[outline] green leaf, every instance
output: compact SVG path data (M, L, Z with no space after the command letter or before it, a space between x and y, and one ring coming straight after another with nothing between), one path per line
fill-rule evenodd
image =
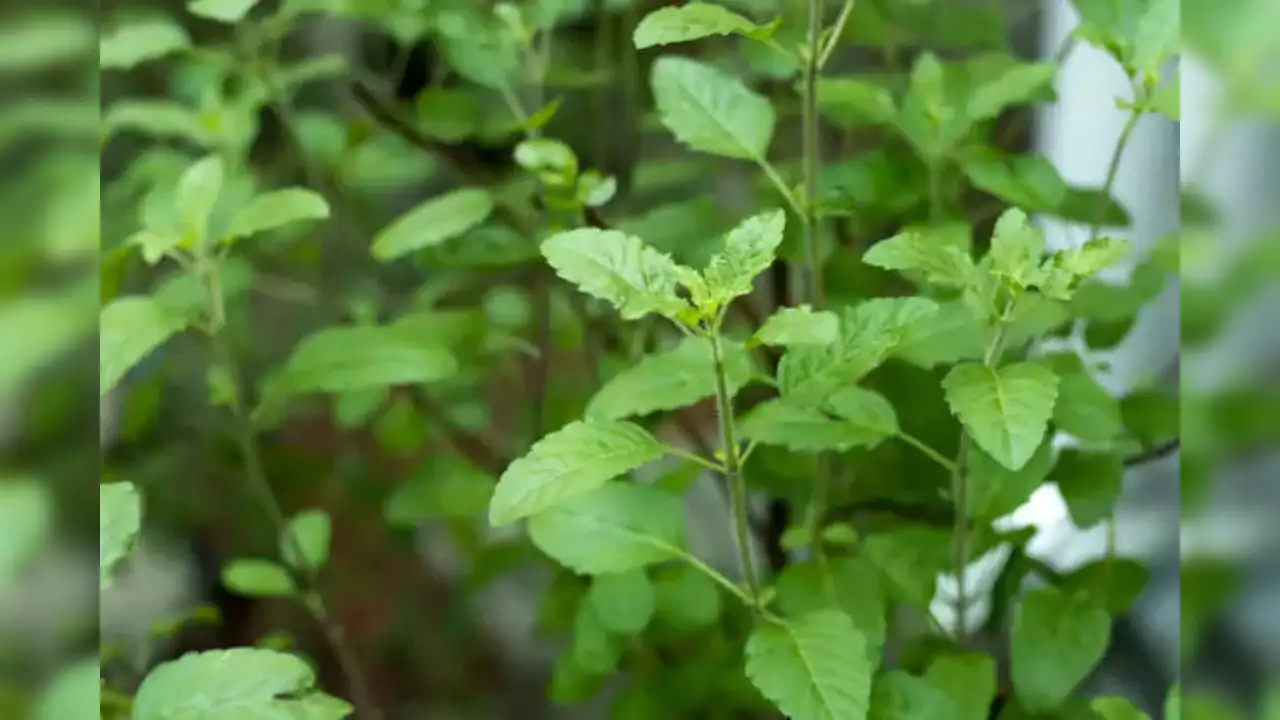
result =
M128 18L113 25L104 32L100 40L99 59L100 68L104 70L112 69L127 70L145 62L161 58L191 46L190 38L182 26L171 19L160 15Z
M490 524L495 527L512 523L525 517L543 512L598 488L613 478L660 458L664 451L664 447L639 425L614 420L595 419L573 422L539 440L527 454L511 463L499 480L489 511Z
M239 23L258 4L259 0L192 0L187 7L192 14L206 18L229 24Z
M711 577L688 564L679 564L663 570L655 582L656 601L655 618L657 622L677 632L690 633L707 628L715 624L720 617L723 603L720 588Z
M281 555L292 567L303 570L319 570L326 562L329 556L331 535L331 521L327 512L320 510L308 510L299 513L292 518L284 532L292 534L301 553L300 558L295 549L295 543L288 540L287 536L282 536L280 540Z
M291 597L298 594L299 590L287 569L271 560L251 558L240 558L227 563L222 569L222 582L225 587L234 592L251 597Z
M1034 103L1046 89L1051 87L1057 70L1057 64L1053 62L1019 63L1006 68L996 77L977 86L969 97L966 115L973 120L980 121L997 118L1007 107Z
M30 479L5 478L0 484L0 593L5 593L12 589L13 580L49 538L53 529L54 510L52 497L47 486Z
M1162 114L1176 122L1180 122L1180 76L1175 78L1156 89L1149 98L1149 110Z
M1181 705L1181 695L1180 684L1175 684L1170 690L1169 695L1167 696L1164 708L1165 712L1164 716L1166 720L1182 720ZM1270 717L1265 720L1271 720Z
M201 243L206 237L210 217L223 190L225 170L222 161L218 155L211 154L193 163L179 177L175 186L173 199L178 218L178 228L184 237Z
M131 720L224 720L228 718L259 718L265 720L342 720L354 710L348 703L316 691L316 676L310 666L299 657L274 651L252 648L235 648L186 654L176 660L161 664L149 673L140 685L133 701Z
M1069 355L1055 364L1059 380L1058 400L1054 408L1053 421L1057 428L1087 443L1111 443L1124 432L1124 424L1119 400L1099 384L1077 356Z
M1021 288L1035 285L1039 277L1039 268L1044 250L1044 233L1031 224L1025 212L1018 208L1009 208L998 218L993 231L990 250L992 271L1006 278Z
M890 531L870 534L864 540L862 548L864 554L880 571L887 581L890 591L901 601L918 608L927 608L932 601L936 588L936 580L939 574L947 571L951 566L950 533L945 529L919 524L904 524Z
M624 319L635 320L651 312L673 318L688 306L675 292L680 269L669 256L645 244L640 238L617 231L582 228L552 235L541 244L541 252L560 277L572 283L588 294L614 304Z
M855 627L866 640L868 658L877 663L886 635L888 606L878 569L864 557L829 558L825 563L810 561L789 564L776 579L777 606L786 617L799 617L827 608L838 609L849 615Z
M944 377L943 386L948 404L978 445L1009 470L1019 470L1029 461L1043 440L1058 392L1058 378L1052 371L1037 363L1026 362L995 369L974 362L956 366Z
M572 644L570 649L575 663L580 669L599 675L606 675L613 672L621 659L623 646L620 640L611 635L597 614L594 603L583 602L579 606L574 618Z
M876 678L872 691L869 720L951 720L958 717L955 703L944 690L935 686L923 678L913 676L902 670L895 669L887 672Z
M1180 0L1149 0L1145 11L1135 28L1131 53L1128 64L1137 73L1154 78L1164 61L1177 54L1181 43L1180 10Z
M1091 240L1082 245L1058 251L1045 261L1042 272L1046 277L1042 287L1046 294L1057 299L1069 299L1080 281L1090 277L1102 270L1111 266L1128 256L1132 248L1128 242L1105 237Z
M664 7L649 13L640 21L633 34L634 45L638 49L685 42L708 37L734 34L762 41L771 36L777 25L761 26L738 14L718 5L699 2L692 2L681 6Z
M892 355L926 369L931 369L939 365L982 359L986 340L986 327L984 321L963 298L938 303L938 312L907 325L904 329L900 343L892 350Z
M796 406L783 399L774 399L760 404L744 418L739 429L744 439L771 445L780 445L797 452L831 449L843 452L855 447L873 448L885 439L897 433L896 416L891 405L875 393L857 388L847 388L831 399L830 412L839 416L834 418L819 408ZM834 400L843 395L842 414L836 412Z
M392 261L414 252L439 245L476 227L489 217L494 207L494 198L486 190L474 188L462 188L428 200L394 220L374 236L372 246L373 257L382 262Z
M1117 617L1127 614L1147 586L1151 573L1143 564L1133 559L1105 557L1085 564L1065 576L1060 585L1061 590L1068 593L1087 593L1103 605L1110 615Z
M100 396L105 397L123 378L128 371L185 326L184 322L149 296L124 296L114 300L100 311Z
M1122 458L1114 454L1081 451L1069 448L1061 453L1050 477L1058 486L1075 525L1082 529L1088 528L1110 517L1120 494L1123 476Z
M950 698L955 714L947 717L957 720L986 720L997 689L997 677L995 660L988 655L976 653L947 654L936 657L929 666L924 677L931 685L941 690Z
M788 350L779 365L778 378L783 397L791 405L798 407L820 407L838 389L856 384L866 374L880 365L901 340L908 326L936 313L938 306L930 300L916 297L899 298L876 298L847 309L841 315L840 336L836 344L825 346L797 346Z
M695 293L693 302L705 311L713 314L722 304L753 291L755 277L769 268L775 259L777 250L783 239L785 227L785 213L781 210L772 210L747 218L726 235L724 249L712 257L702 274L705 284L706 298L701 298Z
M620 419L687 407L715 394L715 369L710 342L704 338L686 338L676 347L664 352L645 356L637 364L612 377L589 402L584 415L590 418ZM722 346L729 393L733 395L750 380L752 370L751 358L742 345L723 341Z
M458 370L457 362L451 353L439 345L440 339L413 332L409 325L393 325L379 326L341 326L325 328L305 338L296 346L281 372L274 380L277 389L291 393L339 393L364 388L433 382L452 377Z
M549 185L564 185L572 181L578 174L578 159L572 148L562 141L548 138L530 138L521 142L514 151L514 159L520 167L536 174Z
M386 502L384 513L388 523L394 527L414 527L431 520L446 519L470 520L486 510L494 492L495 482L490 475L457 458L445 456L436 458L425 467L398 487Z
M826 345L835 342L839 333L839 316L829 311L815 311L808 304L797 307L783 307L767 320L754 335L755 340L765 345L786 347L796 345Z
M847 615L839 611L822 610L778 624L769 622L759 624L748 640L746 648L746 674L761 694L792 720L865 720L869 708L873 667L866 655L866 642Z
M68 720L82 718L89 719L101 717L101 667L98 658L90 658L75 663L61 670L55 678L42 691L33 715L27 716L34 720Z
M890 89L876 82L847 77L829 77L819 83L817 97L820 112L837 125L850 128L865 124L890 124L897 115L897 108Z
M305 220L319 220L329 218L330 211L327 203L321 195L305 188L287 188L257 195L246 205L237 211L225 236L227 240L246 237L292 223Z
M656 601L654 587L641 569L626 572L597 575L592 581L586 600L592 606L603 627L614 634L629 636L641 634L648 625L654 614Z
M860 387L853 386L841 389L829 398L827 408L838 418L886 437L896 435L900 430L895 410L888 400L877 392Z
M677 497L648 486L623 483L607 483L603 486L529 518L528 529L530 540L544 553L562 565L580 574L595 575L626 572L679 557L683 554L683 506Z
M928 282L946 287L963 288L970 286L977 282L976 265L969 255L940 235L934 235L926 231L910 230L874 244L863 256L863 263L888 270L920 272Z
M1150 716L1134 707L1128 700L1118 696L1094 697L1089 706L1104 720L1151 720ZM1169 716L1171 720L1177 720L1179 716Z
M1016 207L1045 212L1057 209L1067 199L1068 187L1052 163L1044 157L1037 155L1006 155L992 150L984 149L964 154L961 160L961 166L969 180L978 188Z
M1046 479L1053 464L1054 455L1051 437L1046 435L1030 460L1018 470L1010 470L979 447L973 447L969 455L969 475L968 516L973 519L993 520L1012 513L1025 504Z
M1042 588L1028 592L1020 603L1013 622L1011 639L1012 683L1020 703L1027 709L1036 712L1050 711L1061 705L1101 659L1109 643L1111 620L1106 611L1079 595L1069 595L1052 588Z
M651 79L655 102L662 123L681 142L693 150L733 158L763 162L772 138L776 120L772 104L764 97L750 90L737 78L709 65L682 56L664 55L654 62Z
M103 590L109 586L115 566L127 555L141 527L141 502L135 486L127 482L115 482L100 485L100 586Z

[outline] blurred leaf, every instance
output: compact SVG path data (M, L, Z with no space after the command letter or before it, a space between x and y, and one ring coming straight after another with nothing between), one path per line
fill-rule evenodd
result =
M0 71L7 74L36 71L62 63L77 60L89 52L97 35L96 28L88 16L65 12L49 12L50 6L35 5L36 10L18 19L8 18L4 42L0 44Z
M738 79L711 66L682 56L663 55L654 62L651 79L656 106L663 124L678 140L693 150L721 156L763 162L774 132L775 112L768 100L749 89Z
M583 602L579 607L574 621L571 651L576 665L581 669L597 675L607 675L615 670L621 658L623 646L622 641L611 634L600 620L593 603Z
M854 77L829 77L819 82L817 94L820 112L832 122L841 127L852 127L862 124L891 124L898 113L891 89L873 79L862 79Z
M120 382L127 372L173 335L183 329L185 323L150 296L126 296L115 299L100 311L100 396L104 396Z
M991 80L972 89L966 110L968 117L978 121L996 118L1009 106L1028 104L1037 99L1039 94L1051 86L1058 68L1054 62L1014 64Z
M146 17L133 17L114 24L100 37L99 64L102 69L131 69L142 63L164 57L190 46L190 38L182 26L166 16L154 15Z
M957 705L945 690L922 678L913 676L902 670L895 669L886 672L877 677L872 689L869 719L874 720L940 720L958 717Z
M630 571L683 556L683 511L679 498L646 486L618 483L608 483L531 517L528 532L533 544L554 560L577 573L593 575Z
M298 594L299 590L293 581L292 577L284 567L270 560L251 558L239 558L231 561L224 566L221 575L223 585L233 592L250 597L291 597Z
M1065 576L1061 585L1063 591L1072 594L1080 592L1091 594L1112 616L1119 617L1128 613L1146 588L1151 574L1143 564L1135 560L1126 558L1104 558L1084 564Z
M387 522L393 527L411 529L431 520L442 519L468 520L483 513L492 497L495 483L492 477L464 462L457 460L448 460L442 457L432 462L399 485L388 499L384 511Z
M299 513L290 520L280 539L280 547L281 555L289 565L297 569L316 571L324 566L329 556L331 537L331 521L328 513L322 510L307 510ZM288 538L287 534L293 534L293 542Z
M982 359L985 342L985 326L982 320L965 301L958 299L940 303L937 313L905 326L900 344L892 351L892 355L927 369L940 365Z
M830 311L815 311L808 304L795 307L784 307L768 318L752 337L762 344L773 346L812 345L826 345L836 341L839 330L839 317Z
M654 583L656 599L655 612L656 621L678 632L691 633L715 625L722 611L721 589L710 577L687 564L679 564L658 571Z
M494 199L487 191L473 188L462 188L428 200L393 221L374 236L372 246L373 256L379 261L388 262L425 248L436 246L477 226L489 216L494 207Z
M1059 379L1058 398L1053 411L1053 420L1058 429L1068 433L1085 442L1104 444L1112 442L1125 430L1119 400L1099 384L1077 355L1068 354L1055 357L1053 364Z
M43 690L37 704L32 720L69 720L73 718L91 718L100 717L100 665L97 658L89 658L75 663L61 670Z
M777 606L786 617L798 617L823 609L832 608L840 610L849 615L858 631L865 637L868 658L877 663L886 637L888 604L878 570L866 558L860 557L833 558L822 564L812 561L793 563L787 566L776 579Z
M258 4L259 0L191 0L187 6L189 11L195 15L224 23L233 24L240 22Z
M1161 114L1176 122L1180 122L1181 117L1180 110L1180 77L1175 77L1174 79L1158 87L1150 97L1150 107L1153 111Z
M980 151L967 153L962 160L962 168L971 182L977 187L1010 204L1032 211L1051 211L1059 207L1067 198L1068 189L1055 167L1046 159L1037 155L1020 155L1006 156L985 148Z
M997 691L997 670L995 660L988 655L975 653L941 655L933 660L926 671L924 678L931 685L945 692L952 702L955 714L947 716L956 720L985 720Z
M701 2L691 2L681 6L662 7L646 15L639 23L634 32L633 43L637 49L684 42L708 37L735 34L758 40L768 39L777 25L761 26L740 15L720 6Z
M1117 696L1094 697L1091 703L1091 708L1105 720L1150 720L1150 716L1134 707L1128 700Z
M863 540L862 551L888 581L888 588L899 601L917 608L927 608L934 597L937 576L948 570L951 564L950 535L947 530L919 524L904 524L886 532L871 533Z
M5 478L0 484L0 595L7 594L15 578L29 560L49 539L53 526L53 502L46 487L31 479L15 478Z
M1120 494L1123 472L1122 460L1118 455L1069 449L1062 451L1049 478L1058 485L1074 524L1081 529L1089 528L1111 516Z
M1030 710L1039 712L1050 711L1060 706L1101 659L1109 643L1111 620L1106 611L1078 595L1069 595L1053 588L1041 588L1027 593L1019 604L1012 627L1011 650L1013 686L1021 705Z
M687 338L674 348L644 356L639 363L615 375L593 396L585 411L585 416L616 420L690 406L715 394L715 368L709 342L702 338ZM749 381L752 369L751 359L742 346L735 343L723 343L725 369L729 392L733 395Z
M597 575L592 580L586 602L591 604L597 617L604 628L614 634L625 636L640 635L648 625L654 614L656 601L654 587L643 570L637 569L630 571Z
M893 409L884 398L874 392L850 386L829 399L830 415L817 408L795 406L782 399L769 400L755 407L741 422L739 430L744 439L771 445L780 445L795 451L831 449L843 452L855 447L874 448L884 440L897 434L897 419Z
M100 525L99 539L100 559L100 587L104 589L110 585L115 566L128 554L141 527L141 502L135 486L127 482L114 482L100 485L100 505L99 509Z
M1054 460L1054 454L1051 440L1047 435L1028 462L1016 471L1010 470L979 447L973 447L969 455L969 475L968 514L970 518L993 520L1012 513L1025 504L1048 476Z
M449 378L457 372L457 362L449 351L438 343L440 339L411 332L409 327L389 325L385 326L331 326L311 334L298 343L280 373L270 381L270 389L296 394L316 392L335 393L362 388L433 382Z
M302 188L287 188L257 195L245 206L239 209L234 217L230 228L224 236L224 240L243 238L284 225L304 220L321 220L329 217L329 207L324 198L316 192Z

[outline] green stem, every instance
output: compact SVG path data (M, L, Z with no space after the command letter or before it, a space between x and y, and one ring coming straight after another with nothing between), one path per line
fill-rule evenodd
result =
M915 448L927 457L948 471L954 473L956 470L956 464L933 448L918 438L901 430L898 434L898 438Z
M809 274L809 298L815 309L821 310L827 305L821 265L820 227L815 207L819 192L821 163L820 158L819 120L817 94L822 52L820 48L823 16L823 0L809 0L809 45L804 83L803 118L803 137L805 204L804 222L807 259Z
M845 0L845 2L835 24L833 26L831 33L818 61L818 69L824 67L838 45L841 36L855 6L857 0Z
M760 159L758 163L768 179L773 183L789 206L803 221L806 217L806 211L796 199L794 194L785 181L773 166L766 160Z
M728 387L727 376L718 328L709 337L713 356L718 414L724 455L724 474L728 483L740 560L743 574L749 589L750 603L755 611L760 612L760 587L753 560L745 485L739 456L731 397Z
M676 447L668 446L664 448L666 453L675 457L694 463L712 471L723 474L726 472L725 467L719 464L704 458L694 453Z
M1119 168L1124 152L1142 114L1140 110L1135 109L1130 111L1128 118L1122 130L1109 162L1106 176L1090 228L1089 235L1089 241L1097 238L1100 232L1104 213L1117 177Z
M935 224L941 222L943 211L943 201L941 183L941 174L937 159L929 158L927 162L929 201L929 222Z

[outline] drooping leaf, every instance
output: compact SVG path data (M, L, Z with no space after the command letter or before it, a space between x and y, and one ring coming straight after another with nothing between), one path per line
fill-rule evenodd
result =
M997 689L996 665L994 659L988 655L976 653L943 654L933 660L923 676L930 684L941 690L949 697L954 708L953 720L986 720Z
M994 369L977 363L968 363L954 367L942 381L948 404L978 445L1006 468L1017 471L1026 465L1041 444L1053 410L1058 390L1058 378L1052 371L1037 363L1025 362Z
M453 376L457 371L457 361L450 352L439 344L439 339L410 331L411 327L392 324L381 326L339 326L325 328L304 338L295 348L276 380L276 388L289 393L338 393L364 388L435 382Z
M225 23L232 24L239 22L258 4L259 0L191 0L188 4L188 10L195 15Z
M849 615L857 629L866 640L868 657L876 664L885 639L887 624L886 615L888 607L879 572L865 557L842 557L830 559L824 563L809 561L789 564L776 579L777 606L786 617L798 617L826 608L836 608Z
M1110 639L1110 618L1104 610L1080 595L1069 595L1053 588L1041 588L1028 592L1020 602L1013 621L1011 642L1012 682L1020 704L1029 710L1037 712L1050 711L1062 704L1102 658Z
M673 318L688 305L675 294L680 269L669 256L645 244L641 239L618 231L584 228L556 234L542 243L541 252L560 277L576 285L584 292L613 304L624 319L635 320L651 312Z
M711 66L689 58L665 54L653 64L651 80L655 101L661 121L678 140L693 150L722 156L759 162L764 159L773 135L776 119L772 104L764 97L747 88L739 79Z
M638 363L614 376L600 389L588 404L584 415L591 418L620 419L690 406L715 394L715 368L710 342L702 338L687 338L671 350L646 356ZM721 342L728 389L732 396L749 381L752 369L751 358L740 343Z
M184 328L185 323L149 296L126 296L115 299L100 312L100 395L104 396L120 382L126 373L172 336Z
M974 447L969 454L969 473L968 516L974 519L993 520L1012 513L1026 503L1048 476L1054 460L1054 454L1051 439L1047 435L1029 461L1017 470L1010 470L979 447Z
M633 35L634 46L638 49L685 42L702 38L734 34L760 40L765 39L771 35L775 26L762 26L722 6L700 2L691 2L683 5L663 7L651 12L640 21Z
M683 509L678 497L648 486L623 483L607 483L602 486L530 518L528 528L530 539L542 552L573 571L590 575L626 572L678 557L683 553Z
M654 615L656 599L654 587L643 570L639 569L625 572L600 574L594 577L587 595L587 602L593 605L595 613L604 627L614 634L629 636L641 634Z
M595 490L611 479L661 457L664 447L642 428L632 423L603 419L574 422L540 439L527 454L513 462L501 476L490 505L489 516L490 524L496 527L538 514Z
M127 555L141 527L141 502L135 486L127 482L115 482L100 485L100 587L104 589L109 586L115 566Z
M378 261L388 262L420 250L437 246L476 227L489 217L494 207L494 200L488 191L475 188L462 188L427 200L390 223L373 237L372 254Z
M876 243L863 255L863 263L889 270L920 272L928 282L947 287L964 288L976 283L976 267L971 257L961 249L939 237L912 229Z
M746 645L746 673L753 685L788 717L794 720L865 720L869 708L873 667L866 655L865 640L845 613L834 610L821 610L780 623L761 623L751 635Z
M783 239L785 226L785 213L780 210L772 210L753 216L740 223L726 235L724 249L713 256L702 274L707 295L704 299L694 295L694 302L701 307L717 308L734 298L751 293L754 287L753 282L756 276L768 269L775 259L777 250Z
M342 720L354 710L348 703L317 691L315 673L300 657L255 647L187 653L176 660L161 664L149 673L140 685L133 701L132 720L225 720L231 718L261 718L265 720Z
M320 220L329 217L329 207L324 198L317 193L303 188L287 188L261 194L253 198L248 204L237 211L225 236L228 240L246 237L291 223L307 220Z
M280 549L282 557L295 568L317 570L325 564L329 555L331 535L331 523L329 515L321 510L306 510L295 515L289 522L284 532L292 535L294 539L290 540L285 535L280 538Z
M128 18L114 24L103 32L100 42L99 57L99 68L127 70L145 62L164 57L190 46L190 38L182 26L166 16L154 16Z
M222 584L230 590L249 597L290 597L296 595L299 591L287 569L271 560L252 558L240 558L227 563L222 569Z
M919 524L904 524L889 531L869 534L864 540L862 548L865 555L880 571L887 580L887 586L898 600L918 608L927 608L935 595L937 575L948 570L951 564L950 534L946 529Z
M1087 452L1069 448L1061 453L1050 477L1058 486L1074 524L1082 529L1091 527L1111 516L1120 494L1123 476L1122 457L1112 453Z
M829 311L815 311L808 304L796 307L786 307L779 310L767 320L753 336L757 341L766 345L786 347L796 345L826 345L835 342L839 333L839 316Z

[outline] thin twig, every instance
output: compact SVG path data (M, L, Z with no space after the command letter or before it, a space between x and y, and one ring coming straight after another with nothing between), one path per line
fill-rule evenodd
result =
M1122 464L1126 467L1136 467L1160 460L1175 454L1180 451L1180 437L1176 437L1149 447L1125 458Z
M723 446L725 475L728 481L740 560L743 574L749 589L751 604L757 613L762 610L760 602L760 586L753 560L751 530L749 526L745 484L739 459L731 395L728 390L727 375L722 352L718 322L710 338L713 357L718 411Z

